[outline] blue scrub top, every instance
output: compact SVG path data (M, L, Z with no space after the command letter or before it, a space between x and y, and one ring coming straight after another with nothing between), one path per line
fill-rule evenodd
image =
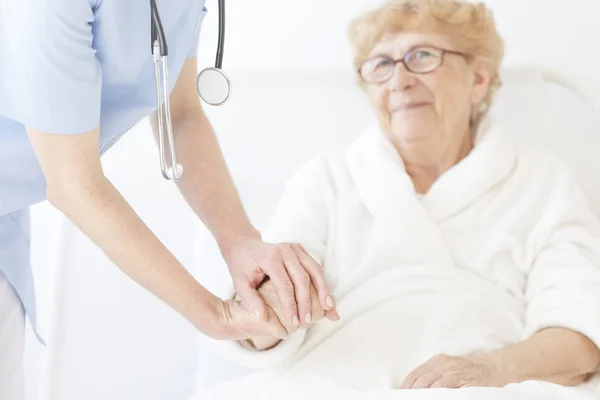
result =
M27 137L26 126L50 133L71 135L84 133L100 126L100 155L110 148L120 136L157 108L150 31L150 0L15 0L0 2L0 270L15 288L36 332L35 296L29 257L29 206L45 200L45 179ZM196 56L200 28L206 12L205 0L156 0L169 47L169 80L172 89L186 59Z

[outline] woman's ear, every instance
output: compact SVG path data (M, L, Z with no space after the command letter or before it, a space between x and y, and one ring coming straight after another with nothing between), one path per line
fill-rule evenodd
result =
M472 105L475 106L479 105L486 96L490 88L492 77L492 71L489 65L481 61L476 61L473 70L473 84L471 89L471 93L470 100Z

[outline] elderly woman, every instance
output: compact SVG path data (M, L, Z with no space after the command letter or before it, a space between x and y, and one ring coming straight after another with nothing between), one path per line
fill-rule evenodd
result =
M543 150L513 145L486 115L500 82L498 73L504 47L488 10L482 4L437 0L398 0L360 16L349 26L358 78L379 119L346 150L317 156L292 177L273 220L268 239L300 243L322 266L336 299L339 316L325 313L317 303L299 330L287 325L288 338L253 337L244 342L223 342L225 353L239 363L263 370L215 391L216 397L275 398L314 394L317 398L414 399L432 398L591 399L591 378L600 365L600 225L566 165ZM283 315L269 280L260 289L275 314Z

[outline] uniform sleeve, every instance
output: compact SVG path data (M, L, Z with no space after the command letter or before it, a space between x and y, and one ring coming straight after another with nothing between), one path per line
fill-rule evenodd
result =
M198 23L196 24L196 28L193 34L192 44L190 50L188 54L188 58L196 58L198 54L199 48L199 41L203 23L208 11L205 6L201 6L200 14Z
M317 157L302 167L288 183L276 210L269 228L263 236L264 240L270 242L294 242L302 244L318 263L323 265L327 243L328 221L328 206L332 199L332 187L329 181L325 160L321 157ZM294 356L303 343L307 330L300 329L271 349L259 351L246 347L234 341L220 343L223 354L231 361L237 364L254 369L266 369L279 366Z
M75 134L89 131L99 126L100 114L102 75L93 45L92 24L94 20L94 13L89 0L19 0L2 2L0 13L2 56L0 75L4 93L0 113L12 120L45 132L59 134Z
M558 196L559 200L549 199L548 204L556 204L547 208L547 213L554 222L548 225L547 239L538 253L528 279L526 290L527 309L526 314L526 328L525 337L529 337L540 329L552 327L562 327L576 331L586 336L600 347L600 275L600 224L597 218L592 212L585 196L573 177L568 176L562 195Z

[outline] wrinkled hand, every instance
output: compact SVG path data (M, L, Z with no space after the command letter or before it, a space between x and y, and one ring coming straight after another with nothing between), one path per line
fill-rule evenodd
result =
M220 338L226 340L244 340L254 337L273 337L277 339L284 339L288 334L285 328L280 322L278 318L272 310L268 308L266 321L260 320L254 313L250 312L242 306L241 302L236 300L225 300L222 305L223 310L221 312L224 320L225 332Z
M312 319L311 311L312 305L310 286L311 282L315 286L319 302L323 309L330 310L334 308L334 303L324 277L323 269L306 251L301 245L284 243L277 244L267 243L256 237L251 237L237 241L228 251L223 253L233 280L235 290L239 295L246 310L258 313L258 319L266 323L270 314L267 306L257 289L267 275L272 281L283 311L283 316L281 320L285 326L297 328L301 326L301 322L306 323L306 318Z
M271 280L268 280L259 286L258 291L268 306L269 320L267 325L271 335L253 335L247 339L247 343L258 350L263 350L271 348L279 343L281 339L285 339L286 332L295 330L295 327L281 325L281 322L284 318L282 305L278 298L276 290ZM300 327L307 327L312 323L316 322L326 317L332 321L336 321L340 319L335 309L329 310L324 310L319 303L316 288L311 284L310 286L312 306L311 311L312 320L308 323L303 322ZM238 294L234 299L239 299Z
M308 321L302 321L301 328L307 328L311 324L325 318L325 317L332 321L337 321L340 319L335 308L330 310L325 310L319 302L316 289L312 283L310 284L311 306L310 312L312 318ZM268 280L261 285L258 290L261 295L269 307L281 322L285 320L283 307L277 295L276 289L272 281ZM283 324L288 331L294 329L294 328L283 323Z
M473 386L488 387L502 387L509 383L505 372L496 364L482 357L459 357L440 354L432 358L417 368L407 376L400 388L405 389L438 388L457 388Z

